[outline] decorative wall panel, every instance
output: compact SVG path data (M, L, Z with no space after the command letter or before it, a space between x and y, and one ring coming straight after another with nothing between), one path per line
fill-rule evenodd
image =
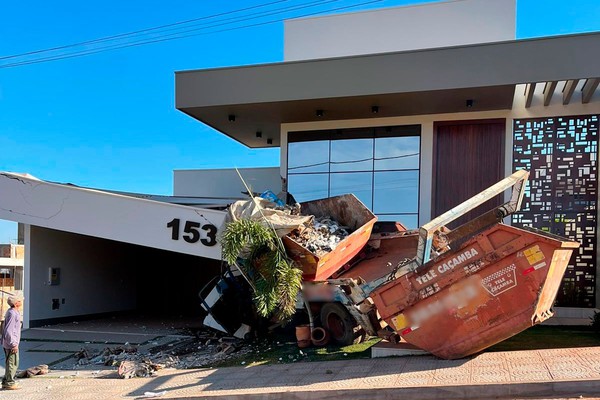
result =
M595 307L597 200L598 192L597 169L599 115L583 116L557 117L515 120L513 132L513 169L526 169L531 172L521 211L513 216L512 223L516 226L530 226L569 238L580 243L581 247L574 255L567 269L561 288L557 297L557 306Z

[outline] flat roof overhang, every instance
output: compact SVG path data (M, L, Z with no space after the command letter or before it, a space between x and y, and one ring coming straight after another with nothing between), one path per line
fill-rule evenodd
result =
M224 68L176 72L176 108L202 122L250 147L279 147L280 124L285 123L475 111L511 109L516 84L557 81L600 76L600 33L593 33L424 50ZM468 108L465 100L474 100L473 106ZM379 106L378 114L372 113L372 106ZM323 110L323 116L317 116L317 110ZM272 144L267 144L267 138L272 138ZM231 115L235 116L235 121L229 121ZM255 132L262 132L259 139Z

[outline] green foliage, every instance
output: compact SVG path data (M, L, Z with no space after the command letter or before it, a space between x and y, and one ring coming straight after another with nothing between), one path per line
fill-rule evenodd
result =
M593 332L589 326L558 326L536 325L514 336L491 347L487 351L510 351L561 348L586 347L591 347L600 346L600 337L597 333Z
M341 347L332 343L325 347L311 347L300 350L298 349L296 340L293 334L274 334L267 339L256 342L251 345L253 351L236 357L235 355L230 358L211 364L212 367L231 367L243 365L248 366L275 364L284 364L301 362L326 361L358 359L371 359L371 347L379 342L381 338L371 338L365 342L358 344ZM330 366L333 371L342 364Z
M296 297L301 287L302 271L294 267L293 262L287 258L282 242L276 235L274 230L255 221L243 219L227 224L221 239L223 259L230 264L236 263L242 267L246 275L252 282L255 294L254 300L259 316L268 317L274 314L278 320L283 321L289 319L295 312ZM242 262L236 261L242 258Z

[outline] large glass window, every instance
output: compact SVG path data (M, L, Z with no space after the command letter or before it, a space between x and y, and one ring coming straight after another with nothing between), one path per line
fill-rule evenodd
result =
M312 142L303 142L301 146L289 145L295 151L288 153L288 173L292 174L325 172L329 173L329 163L330 145L329 141L316 141Z
M420 126L402 126L398 127L375 128L357 130L351 129L344 130L311 132L309 137L306 132L291 132L288 137L288 190L300 202L349 193L353 194L359 199L383 221L399 221L409 228L418 228L419 196L420 143Z
M372 172L349 172L347 173L331 173L330 180L329 196L335 196L350 193L354 194L364 205L370 209L372 209Z

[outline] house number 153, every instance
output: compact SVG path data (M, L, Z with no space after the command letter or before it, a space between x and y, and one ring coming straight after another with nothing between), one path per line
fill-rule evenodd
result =
M206 246L214 246L216 243L216 236L217 230L216 226L209 224L201 225L200 223L191 221L185 221L182 238L189 243L195 243L199 241ZM167 224L167 227L172 229L172 240L179 240L180 232L180 218L175 218ZM200 238L200 229L206 232L206 238Z

